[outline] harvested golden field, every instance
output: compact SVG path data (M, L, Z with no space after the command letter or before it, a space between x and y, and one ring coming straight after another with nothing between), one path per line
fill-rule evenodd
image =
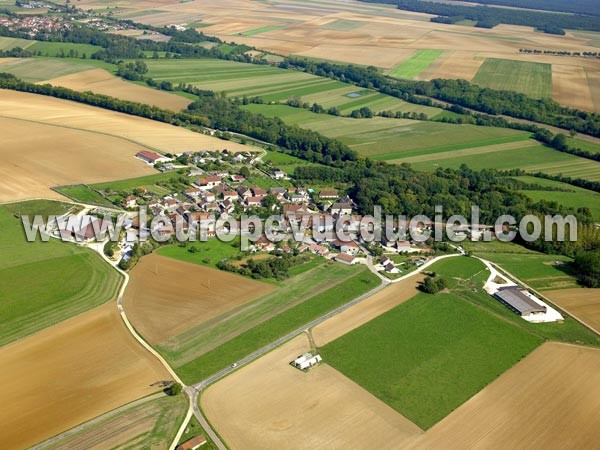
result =
M318 325L312 329L312 334L314 341L317 346L322 346L332 341L410 299L418 293L417 284L425 278L421 274L396 283L392 284L374 295L354 306Z
M165 152L176 152L206 150L223 150L221 149L252 151L254 148L231 142L225 142L219 139L182 128L138 117L115 112L82 104L45 96L13 91L0 90L0 117L8 117L21 119L100 133L111 136L121 137L130 141Z
M561 449L565 448L578 449L594 448L600 440L600 428L598 424L598 413L600 409L600 350L552 342L544 344L432 428L410 447L417 449L443 448L448 449L483 448L520 448L532 450Z
M0 202L16 201L32 198L46 198L65 199L49 188L53 186L86 182L98 182L147 175L155 172L151 167L134 158L135 153L145 148L130 141L111 136L45 124L0 117L0 127L2 131L2 139L0 143L0 157L4 163L0 166ZM1 104L4 97L0 97Z
M480 67L483 63L485 59L482 57L477 57L473 52L459 51L450 51L445 52L416 78L420 80L429 80L437 78L454 79L464 79L470 81L477 73Z
M587 77L585 68L580 66L570 65L555 65L552 66L552 98L562 104L574 108L590 111L594 111L595 109L591 91L591 85Z
M586 324L600 334L600 289L575 288L569 289L545 291L544 295L561 308Z
M142 258L131 273L130 283L126 290L123 304L132 323L142 336L152 344L158 344L235 307L241 305L273 290L274 286L215 269L153 254Z
M185 109L191 101L178 95L127 82L103 69L93 69L47 80L41 83L43 84L48 83L52 85L64 87L78 91L91 91L95 93L102 94L130 101L143 103L174 111L179 111Z
M289 448L291 442L296 450L321 448L336 449L360 448L395 449L404 447L422 433L421 429L375 397L328 365L321 365L306 373L292 367L287 363L310 349L307 337L302 335L208 388L201 398L202 407L212 424L232 449L263 450Z
M3 406L0 410L0 441L4 450L25 448L115 408L158 390L150 385L158 381L169 379L169 375L156 360L133 339L122 322L113 301L0 349L0 397L3 401Z

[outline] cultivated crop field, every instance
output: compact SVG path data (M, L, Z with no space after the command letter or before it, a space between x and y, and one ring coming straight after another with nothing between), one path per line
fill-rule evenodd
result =
M377 117L370 119L354 119L313 113L309 111L282 105L248 105L243 108L272 117L280 117L286 122L319 132L329 137L337 138L361 154L375 159L394 160L407 156L441 152L450 150L515 142L527 139L528 133L503 128L481 127L470 125L457 125L438 122L423 122L405 119L392 119Z
M458 449L479 447L490 448L517 448L524 445L530 449L565 448L590 448L600 437L594 413L600 406L600 350L551 342L543 345L431 429L410 447L420 449L443 448Z
M600 222L600 193L559 182L535 177L523 176L514 178L532 184L540 185L540 190L524 190L520 192L537 201L544 200L556 201L564 206L572 208L576 210L584 207L589 208L594 218ZM568 192L558 191L551 191L543 190L543 187L559 188Z
M441 109L411 104L390 96L380 94L373 90L361 88L327 78L292 70L212 59L190 60L148 60L149 76L158 81L169 81L175 84L182 82L192 84L201 88L224 92L231 97L259 97L268 102L283 102L293 97L301 97L303 102L317 103L326 108L333 107L339 108L343 114L349 114L352 110L367 106L376 112L385 110L424 113L431 117L440 113Z
M132 446L162 450L166 450L174 437L178 427L185 415L187 406L183 396L171 397L165 396L140 405L127 408L122 412L89 426L84 426L84 430L71 437L59 441L49 447L55 450L87 450L100 447L121 448L121 446Z
M132 338L118 314L116 305L110 302L0 349L0 395L5 403L0 412L0 434L5 449L19 449L30 446L124 404L155 392L161 388L151 386L158 381L169 379L169 375L157 361Z
M174 111L179 111L185 109L192 101L183 97L163 91L156 90L145 86L129 83L118 77L103 69L91 69L43 81L54 86L59 86L83 92L90 91L130 101L148 104L157 107Z
M305 374L287 364L298 356L310 350L309 340L303 334L208 388L201 398L201 406L216 430L233 449L256 450L274 450L288 447L291 441L297 449L313 449L325 445L329 448L401 448L423 433L417 426L353 382L328 365L321 365Z
M552 68L550 64L506 60L501 59L487 58L473 79L473 83L483 87L487 87L498 90L511 90L524 93L533 98L550 98L552 94Z
M120 282L120 276L93 251L71 244L64 243L53 240L47 243L37 242L26 242L20 219L14 218L14 214L42 214L43 210L48 214L63 214L70 208L66 205L54 202L34 201L20 204L7 205L0 207L0 252L3 256L0 266L0 296L3 300L0 304L0 346L32 334L111 300L115 295Z
M2 64L2 72L6 72L11 73L25 81L32 82L40 82L52 78L59 77L87 70L94 69L96 65L101 64L99 61L81 60L74 61L66 58L24 58L26 59L15 58Z
M544 295L557 305L595 330L600 333L600 289L573 288L574 289L565 289L545 291Z
M142 162L134 158L134 154L146 148L132 142L115 137L97 133L19 119L0 118L0 123L3 129L3 138L0 144L0 154L5 162L0 169L0 201L11 201L38 197L59 199L63 197L48 188L53 186L85 182L104 181L114 178L124 178L152 173L153 169ZM0 107L6 107L0 114L15 115L18 110L8 111L9 104L4 102L5 91L0 100ZM52 147L55 151L48 152L48 146ZM30 117L27 113L21 117Z
M12 91L3 91L0 97L0 120L5 131L0 147L0 155L7 162L0 171L0 201L11 201L35 197L62 198L48 187L71 184L94 183L118 179L125 179L155 173L151 167L133 157L138 151L150 149L161 151L220 150L226 147L231 150L253 151L253 148L232 142L227 142L182 128L63 100L37 95ZM54 152L48 152L48 145L52 145Z
M445 294L434 297L424 294L420 295L321 348L321 353L325 361L424 429L432 426L539 345L541 340L488 314L450 294Z
M389 75L393 77L400 78L412 79L419 75L431 65L436 59L442 55L443 51L439 50L418 50L414 55L404 61L389 72Z
M174 259L153 254L142 258L131 273L130 283L125 295L123 304L133 324L143 337L152 344L158 344L191 328L209 320L229 310L242 305L273 290L273 286L226 272L208 268L195 264L178 261Z
M175 364L182 379L187 382L196 382L215 373L254 351L335 308L367 292L377 286L379 279L363 266L345 266L341 270L342 264L334 264L330 266L321 266L305 272L288 281L289 288L276 291L251 305L259 307L254 311L250 310L244 314L238 314L214 327L211 332L205 334L207 339L212 339L213 345L212 349L182 365ZM214 347L215 337L212 332L216 332L216 339L221 338ZM251 321L248 329L247 318ZM204 341L199 341L202 345L206 345Z

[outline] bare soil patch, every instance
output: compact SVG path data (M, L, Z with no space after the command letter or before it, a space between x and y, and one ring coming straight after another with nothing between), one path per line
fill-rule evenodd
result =
M274 286L242 277L234 274L153 254L142 258L131 274L130 283L127 288L124 299L124 306L132 323L142 336L152 344L157 344L164 341L235 307L252 300L273 290Z
M44 81L42 84L47 83L56 86L64 87L78 91L91 91L95 93L106 95L130 101L148 104L157 107L174 111L179 111L185 109L192 101L178 95L127 82L115 76L103 69L93 69L86 71L80 72Z
M545 291L544 295L557 305L586 324L594 329L598 333L600 333L600 289L576 288L571 289L566 289Z
M570 107L590 111L594 111L595 109L591 91L585 69L581 66L569 65L552 65L552 96L555 101Z
M120 406L158 390L150 385L158 381L169 379L169 375L156 360L133 339L122 322L113 301L36 334L0 349L0 397L3 401L3 406L0 410L0 439L3 449L18 449L25 448Z

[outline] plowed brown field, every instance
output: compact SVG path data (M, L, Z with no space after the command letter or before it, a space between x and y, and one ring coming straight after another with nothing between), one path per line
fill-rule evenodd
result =
M0 349L0 396L2 403L0 410L0 441L4 450L26 448L72 427L136 399L157 391L151 384L161 380L169 379L169 375L157 361L130 335L118 314L114 301L104 305Z
M141 259L132 272L124 299L124 306L132 323L145 339L152 344L158 344L230 309L252 300L273 290L273 286L226 272L153 254Z

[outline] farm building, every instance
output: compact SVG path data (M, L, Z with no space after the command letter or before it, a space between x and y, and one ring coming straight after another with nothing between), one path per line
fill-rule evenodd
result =
M317 354L313 356L312 353L308 352L298 357L290 364L301 370L307 370L322 361L321 356Z
M345 264L352 265L356 264L358 262L358 258L356 256L345 253L340 253L335 257L336 261L340 262Z
M170 160L170 159L162 155L149 151L140 151L135 155L137 158L142 160L150 164L155 164L159 162L165 162Z
M176 450L195 450L207 443L207 441L203 436L199 435L198 435L184 442L176 447Z
M534 314L542 314L546 313L547 309L546 307L536 302L526 294L527 291L516 286L501 287L494 295L498 299L510 309L521 316L528 316Z

